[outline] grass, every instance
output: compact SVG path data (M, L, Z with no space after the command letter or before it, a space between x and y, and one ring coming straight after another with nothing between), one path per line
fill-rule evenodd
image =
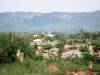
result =
M32 64L26 63L21 64L21 63L5 64L7 65L2 66L2 68L0 68L1 70L0 71L0 75L44 75L44 69L42 69L46 67L46 64L39 62L32 62Z
M95 72L100 72L100 64L94 64L93 67L94 67L93 70Z
M71 62L70 62L66 60L55 60L57 61L50 60L40 61L34 60L36 61L32 60L28 60L23 63L16 62L11 64L4 64L0 65L0 75L64 75L72 71L74 70L72 69L79 68L87 69L87 66L78 64ZM50 64L53 64L58 66L61 71L59 72L51 73L47 71L46 70ZM100 64L98 65L94 65L94 71L100 71Z

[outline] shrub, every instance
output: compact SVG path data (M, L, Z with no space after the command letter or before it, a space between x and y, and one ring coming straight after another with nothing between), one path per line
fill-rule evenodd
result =
M43 45L43 48L46 50L50 50L52 47L52 45L48 44L47 45Z
M34 55L33 57L33 61L43 61L43 56L41 55Z
M46 59L46 63L49 64L53 63L54 61L51 57L50 59Z
M20 49L26 54L24 55L28 55L29 56L31 52L30 50L31 50L29 47L29 43L28 39L23 38L25 37L21 37L17 35L16 35L13 33L0 33L0 63L5 63L14 62L16 59L16 53L18 49Z
M79 50L82 52L88 52L89 51L87 46L83 47Z
M93 71L96 72L100 72L100 64L94 64L93 67Z
M96 56L91 54L89 53L91 52L85 52L81 55L83 55L83 59L85 64L88 64L89 61L95 62L96 60Z
M77 65L85 65L82 58L76 57L72 59L72 63L76 64Z

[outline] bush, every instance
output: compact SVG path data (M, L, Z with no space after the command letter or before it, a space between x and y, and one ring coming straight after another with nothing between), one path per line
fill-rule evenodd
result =
M93 67L93 71L96 72L100 72L100 64L94 64Z
M33 61L43 61L43 56L41 55L34 55L33 57Z
M91 55L89 49L88 51L88 46L84 46L86 47L82 47L80 50L82 53L83 51L82 55L83 57L81 58L85 61L82 61L86 64L88 64L89 61L96 62L96 56L92 54Z
M82 52L88 52L89 51L87 46L83 47L79 50Z
M96 60L96 56L95 55L91 55L90 52L84 52L83 55L83 59L85 64L88 64L89 61L95 62Z
M85 65L84 62L84 60L82 58L76 57L72 59L72 63L76 64L77 65Z
M16 35L13 33L0 33L0 63L7 63L16 61L16 53L18 49L22 50L25 54L26 55L28 55L29 56L31 52L29 47L29 43L28 39L23 38L25 37L21 37L17 35Z
M46 63L48 64L52 64L55 60L54 61L51 57L50 59L46 59Z
M53 45L48 44L47 45L43 45L43 47L45 50L49 50L54 47L51 46Z
M97 57L96 59L96 63L99 64L100 64L100 57Z

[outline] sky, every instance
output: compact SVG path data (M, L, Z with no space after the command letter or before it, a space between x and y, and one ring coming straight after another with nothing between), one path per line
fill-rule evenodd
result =
M40 12L44 13L51 12L88 12L93 11L100 10L100 0L0 0L0 12L14 12L18 11L29 12Z

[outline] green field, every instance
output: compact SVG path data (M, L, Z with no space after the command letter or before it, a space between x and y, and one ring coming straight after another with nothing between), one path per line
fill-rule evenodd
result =
M8 64L4 64L0 65L0 75L70 75L71 72L75 69L79 69L80 68L84 70L87 70L87 66L83 64L82 66L82 63L80 64L69 62L66 60L55 60L57 61L49 60L44 60L46 61L42 60L44 61L36 60L38 61L34 60L36 61L32 60L26 60L26 61L22 63L18 62L13 63L11 64L12 63ZM58 71L53 71L52 73L52 69L50 70L51 69L48 70L49 65L53 65L58 66L56 67L60 70ZM94 71L96 71L100 72L100 64L96 65L93 66Z

